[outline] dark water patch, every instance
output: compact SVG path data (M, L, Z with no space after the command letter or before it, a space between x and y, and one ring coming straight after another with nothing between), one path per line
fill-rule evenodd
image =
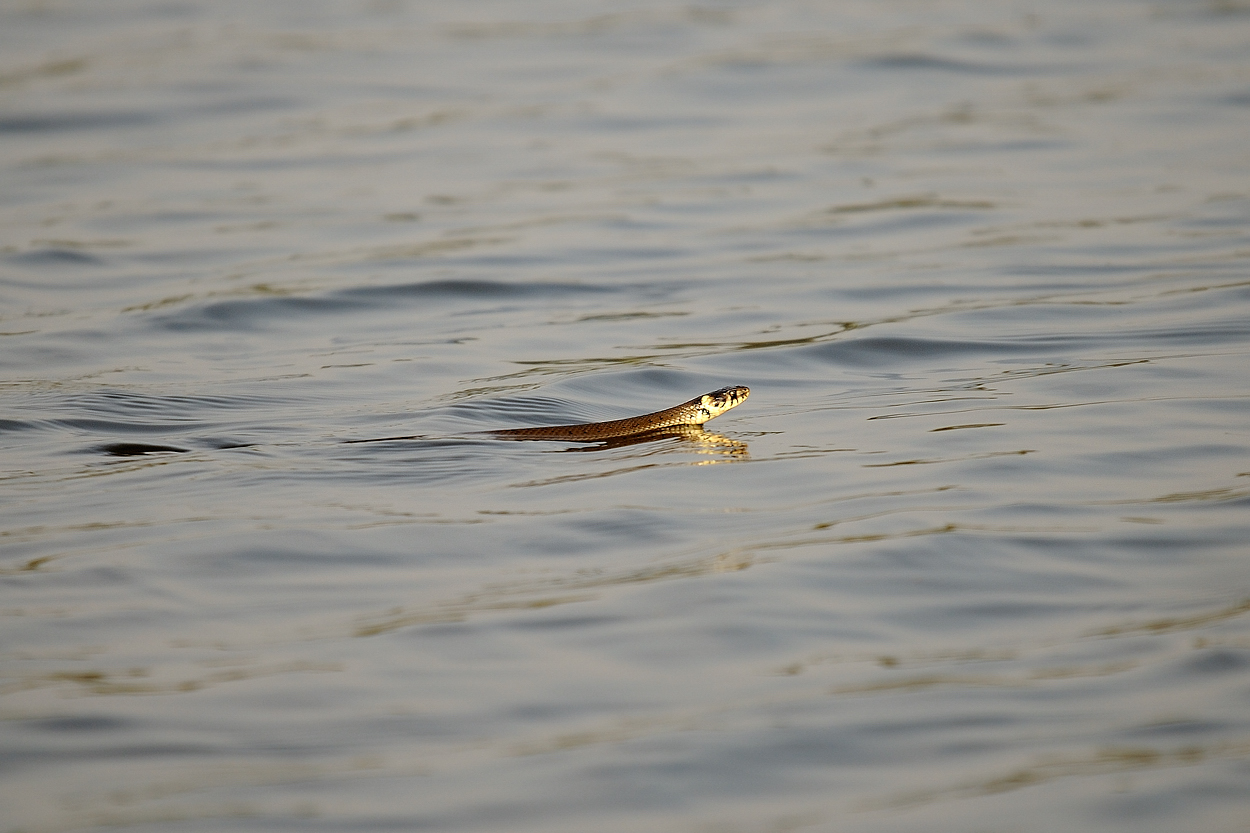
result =
M549 618L533 618L512 623L509 628L516 631L541 630L575 630L583 633L593 628L616 625L626 621L626 617L605 615L587 616L562 615Z
M59 248L43 248L5 256L5 261L17 265L39 267L89 266L103 265L105 261L97 256L77 249Z
M481 280L440 280L414 283L359 287L337 291L333 296L351 299L359 298L377 302L410 298L505 298L534 297L553 298L569 295L610 293L622 291L623 287L607 287L576 283L538 282L523 282L515 283Z
M155 315L151 319L163 328L175 331L263 330L274 325L308 322L320 317L374 311L399 305L418 306L432 302L461 303L468 301L515 299L553 300L564 296L613 292L620 289L574 283L481 281L477 280L443 280L426 282L357 287L313 295L275 295L271 294L194 304L174 312Z
M386 443L397 442L418 441L429 439L426 435L416 434L409 434L407 435L400 435L380 437L343 440L339 441L346 445L377 443Z
M1060 139L1005 139L1001 140L965 140L944 142L933 149L935 153L950 154L976 153L981 154L999 152L1018 154L1048 151L1070 150L1076 147L1077 143L1070 140Z
M189 449L163 445L128 442L120 442L99 446L97 451L112 456L124 457L139 456L155 453L186 453Z
M1250 4L1242 0L1207 0L1199 3L1172 3L1166 4L1162 7L1174 14L1191 14L1202 17L1210 17L1219 19L1234 18L1241 16L1250 16ZM1220 20L1221 23L1234 24L1236 20Z
M1184 663L1184 676L1224 674L1235 672L1244 672L1250 668L1250 652L1227 649L1206 650Z
M1002 31L996 31L988 29L977 28L960 32L955 38L956 41L972 45L979 48L999 49L1021 45L1021 39Z
M1235 727L1226 721L1195 719L1175 719L1136 728L1125 733L1127 737L1164 738L1215 736L1225 735Z
M700 183L726 185L763 185L801 181L802 177L795 173L773 168L761 168L713 173L699 174L691 177L692 180Z
M1250 324L1240 320L1220 321L1216 320L1197 324L1181 324L1167 328L1122 326L1106 332L1090 332L1086 333L1068 332L1025 337L1019 341L1039 350L1054 351L1058 349L1093 348L1123 349L1132 344L1140 351L1153 350L1164 345L1172 349L1179 346L1200 347L1211 347L1234 344L1244 344L1250 337ZM1138 360L1127 359L1116 364L1136 364Z
M1247 238L1242 232L1247 228L1247 222L1250 217L1250 211L1243 206L1233 206L1226 203L1225 206L1231 210L1219 213L1212 212L1190 217L1178 218L1175 222L1179 228L1208 229L1232 229L1238 232L1235 239L1244 244ZM1210 258L1213 262L1205 264L1186 264L1187 270L1196 271L1203 268L1225 270L1229 260L1236 262L1244 258L1244 250L1227 253L1226 257ZM1229 275L1243 276L1245 274L1230 270Z
M253 112L275 112L292 109L303 104L302 99L285 96L257 96L255 97L227 98L191 107L189 112L212 116L224 116L242 114Z
M100 111L72 113L14 114L0 117L0 133L33 133L90 130L123 127L149 126L161 120L161 116L154 113L138 111Z
M46 421L40 420L0 419L0 434L5 433L14 433L39 430L50 427Z
M858 66L875 70L892 70L951 73L963 75L1016 76L1035 76L1053 74L1058 71L1073 72L1077 69L1070 65L1061 67L1030 64L992 63L975 62L919 53L898 53L877 56L855 62Z
M288 528L231 535L209 546L189 541L169 554L181 560L193 580L228 584L274 581L278 587L288 588L291 583L320 583L323 574L341 576L359 569L393 568L410 564L415 559L428 557L421 547L382 549L337 533L317 533ZM282 598L270 598L266 603L276 610L280 608L290 614L300 612L299 594L287 595L284 589Z
M112 731L130 728L132 724L130 721L108 715L96 714L85 714L83 715L58 717L33 720L28 725L41 730L57 732L91 732Z
M168 108L158 111L127 110L31 113L13 113L0 117L0 134L29 134L60 133L127 128L152 128L166 122L185 121L189 118L219 118L243 115L252 112L276 112L289 110L301 103L299 98L276 96L227 98L189 106Z
M576 262L596 264L636 261L633 268L645 271L655 267L644 262L649 261L679 261L690 254L690 249L661 246L583 246L571 250Z
M1038 353L1040 345L1030 342L1020 343L1004 341L969 340L948 340L901 337L870 337L866 338L844 339L796 348L791 352L795 355L840 365L864 367L899 367L901 363L929 362L969 356L992 357Z
M107 766L119 766L128 760L182 759L194 757L212 757L219 753L218 747L211 744L167 743L136 743L100 748L88 746L76 746L65 750L48 747L32 748L14 747L0 751L0 770L9 771L32 766L61 764L66 766L98 761ZM129 692L102 691L94 690L83 681L84 693L106 695Z
M198 331L262 330L273 324L307 321L316 316L345 313L354 309L365 309L367 305L346 300L323 297L262 297L213 302L195 305L174 313L154 316L153 320L165 329L177 332Z
M680 130L704 128L713 129L724 122L720 118L689 116L681 117L651 117L600 116L578 119L571 127L575 129L584 129L591 133L601 131L615 135L650 131L679 129Z

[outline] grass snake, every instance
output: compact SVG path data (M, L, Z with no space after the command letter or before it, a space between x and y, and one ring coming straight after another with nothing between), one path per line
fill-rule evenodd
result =
M484 432L504 439L537 440L592 441L610 440L678 429L689 426L699 426L743 402L749 394L747 386L729 386L695 398L676 406L664 410L619 420L531 428L501 429Z

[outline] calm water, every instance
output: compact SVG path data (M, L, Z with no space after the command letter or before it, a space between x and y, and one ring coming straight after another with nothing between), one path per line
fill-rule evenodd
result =
M0 8L0 831L742 831L1246 831L1250 806L1250 7L1240 0L1133 2L548 2L14 2ZM753 396L698 436L611 447L497 441L470 431L620 417L656 410L728 384L749 384Z

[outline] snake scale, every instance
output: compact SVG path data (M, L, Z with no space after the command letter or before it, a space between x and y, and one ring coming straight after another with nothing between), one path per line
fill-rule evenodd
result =
M609 440L640 435L688 426L699 426L743 402L751 391L745 386L729 386L695 398L676 406L664 410L624 419L600 422L516 429L502 429L485 432L500 438L515 439L582 441Z

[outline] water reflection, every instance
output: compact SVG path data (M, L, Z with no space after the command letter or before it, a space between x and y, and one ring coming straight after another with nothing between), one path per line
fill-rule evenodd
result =
M587 443L580 446L570 447L564 451L580 452L606 450L629 447L634 445L672 440L678 441L681 447L695 450L700 453L713 453L734 458L745 459L749 457L749 447L747 443L697 426L674 426L655 431ZM506 437L503 439L523 439Z
M699 426L689 425L685 426L670 426L659 430L600 440L557 439L500 435L490 431L473 432L474 440L495 440L503 442L517 442L568 445L563 451L572 452L602 451L670 440L678 441L685 447L702 452L711 451L728 456L743 458L749 457L749 445L745 442L706 430ZM369 444L406 441L430 441L445 445L448 439L415 434L362 439L342 440L342 444ZM157 451L176 451L181 449L144 446L145 450L134 451L129 453L139 454Z

